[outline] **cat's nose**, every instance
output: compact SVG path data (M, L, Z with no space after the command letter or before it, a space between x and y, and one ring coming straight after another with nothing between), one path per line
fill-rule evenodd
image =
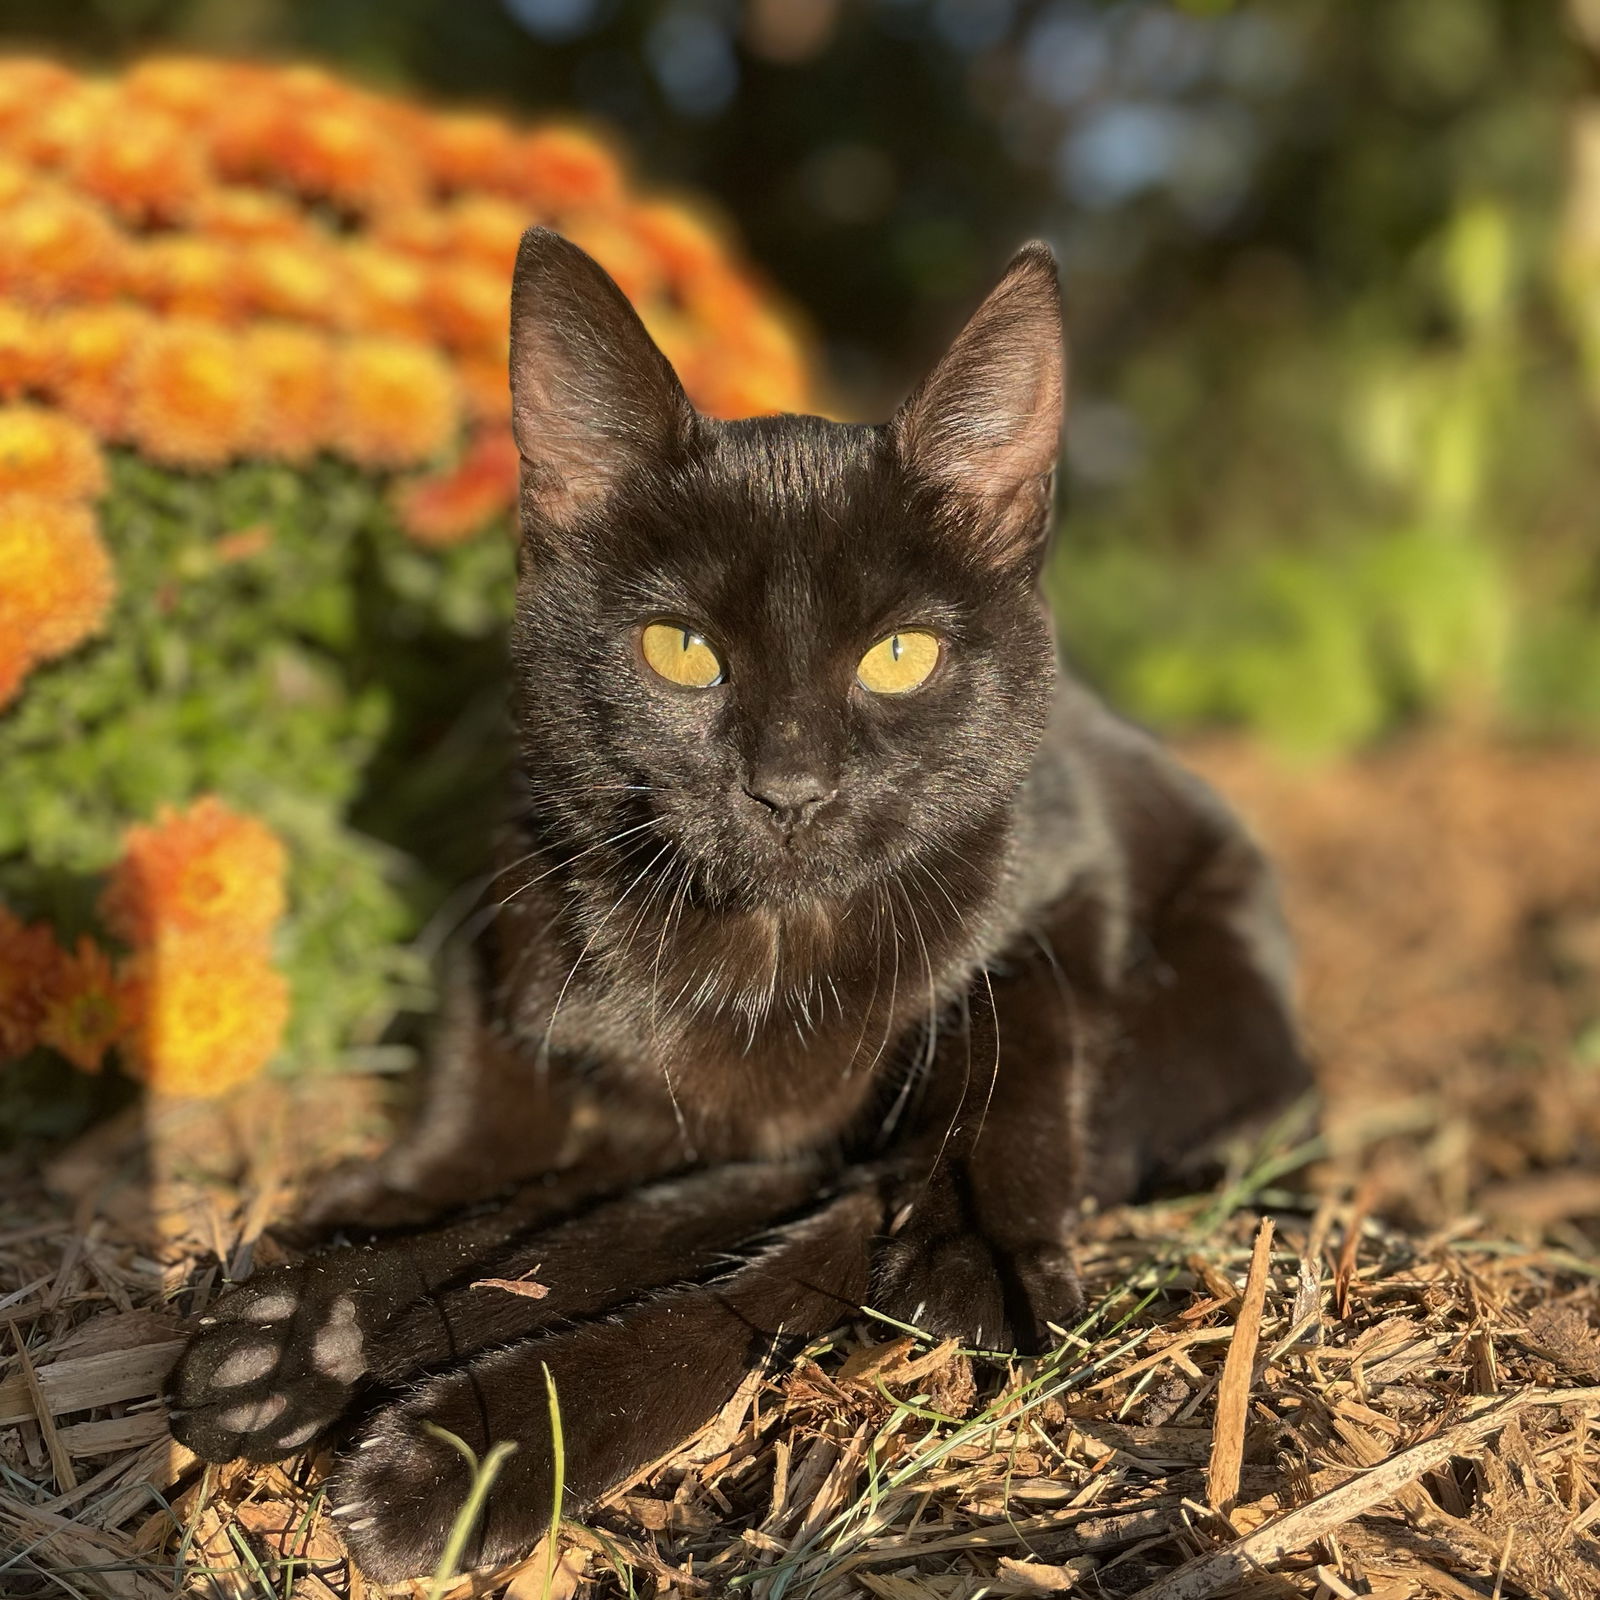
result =
M787 834L796 827L809 823L816 811L836 796L838 790L818 774L810 772L759 772L752 772L749 780L743 787L746 794L768 810L772 822Z

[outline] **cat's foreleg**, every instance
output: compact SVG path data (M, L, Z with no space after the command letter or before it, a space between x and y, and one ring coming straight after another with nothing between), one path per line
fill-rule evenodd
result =
M516 1200L449 1227L325 1252L260 1274L218 1301L180 1360L169 1386L172 1428L178 1439L207 1459L274 1459L292 1453L341 1420L363 1389L406 1380L542 1328L594 1316L653 1289L721 1271L730 1248L808 1208L822 1181L820 1168L802 1163L726 1167L651 1186L612 1201L592 1204L548 1229L525 1225Z
M564 1439L567 1505L579 1509L689 1436L729 1399L744 1375L783 1346L821 1333L856 1311L866 1288L869 1241L882 1225L878 1183L869 1179L730 1253L726 1267L711 1280L648 1291L603 1315L502 1345L426 1381L367 1425L335 1473L331 1497L351 1548L364 1572L385 1582L430 1571L470 1487L470 1472L458 1449L431 1429L447 1430L481 1456L498 1442L517 1446L502 1468L466 1559L473 1565L515 1558L531 1548L550 1521L554 1488L548 1381L555 1389Z
M931 1087L916 1128L903 1145L889 1234L876 1253L870 1305L936 1335L960 1338L982 1348L1042 1350L1055 1341L1052 1326L1062 1326L1080 1310L1082 1299L1068 1244L1081 1173L1069 1079L1082 1025L1074 1007L1063 1007L1056 974L1038 961L1000 981L981 982L964 1025L942 1037Z

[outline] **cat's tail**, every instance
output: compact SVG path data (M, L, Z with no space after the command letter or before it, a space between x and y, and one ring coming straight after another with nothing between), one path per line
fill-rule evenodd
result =
M564 1443L566 1509L582 1508L686 1440L729 1400L746 1374L778 1351L798 1345L851 1317L866 1296L872 1240L885 1226L880 1179L863 1172L795 1212L791 1173L774 1175L775 1199L788 1198L788 1220L750 1235L748 1192L732 1202L717 1265L700 1277L645 1292L607 1310L481 1351L457 1367L427 1379L368 1423L336 1474L332 1494L362 1570L386 1582L432 1570L452 1521L470 1491L471 1473L459 1450L434 1430L447 1430L481 1456L499 1442L515 1444L490 1494L469 1555L479 1565L526 1554L550 1522L555 1494L550 1388L554 1389ZM660 1233L662 1198L648 1189L606 1208L605 1228ZM704 1213L691 1221L702 1262L707 1223ZM700 1196L714 1207L715 1189Z

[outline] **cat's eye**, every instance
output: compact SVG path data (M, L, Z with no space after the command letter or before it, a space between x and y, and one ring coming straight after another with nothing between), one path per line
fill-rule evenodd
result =
M857 680L866 689L876 694L902 694L918 688L929 678L940 660L939 640L932 634L921 631L901 631L889 635L878 642L861 659L857 668Z
M641 651L646 663L657 675L671 683L686 688L709 688L721 682L724 675L722 661L704 638L678 623L658 622L646 625L640 638Z

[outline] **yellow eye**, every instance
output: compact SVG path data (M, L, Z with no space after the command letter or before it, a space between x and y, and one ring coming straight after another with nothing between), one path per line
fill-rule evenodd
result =
M919 630L892 634L878 642L862 657L857 669L857 679L863 687L876 694L900 694L916 689L926 681L938 663L940 652L939 642L934 635Z
M693 688L707 688L721 682L724 674L720 659L702 637L677 624L661 622L647 625L642 632L641 646L645 661L659 676L676 685Z

